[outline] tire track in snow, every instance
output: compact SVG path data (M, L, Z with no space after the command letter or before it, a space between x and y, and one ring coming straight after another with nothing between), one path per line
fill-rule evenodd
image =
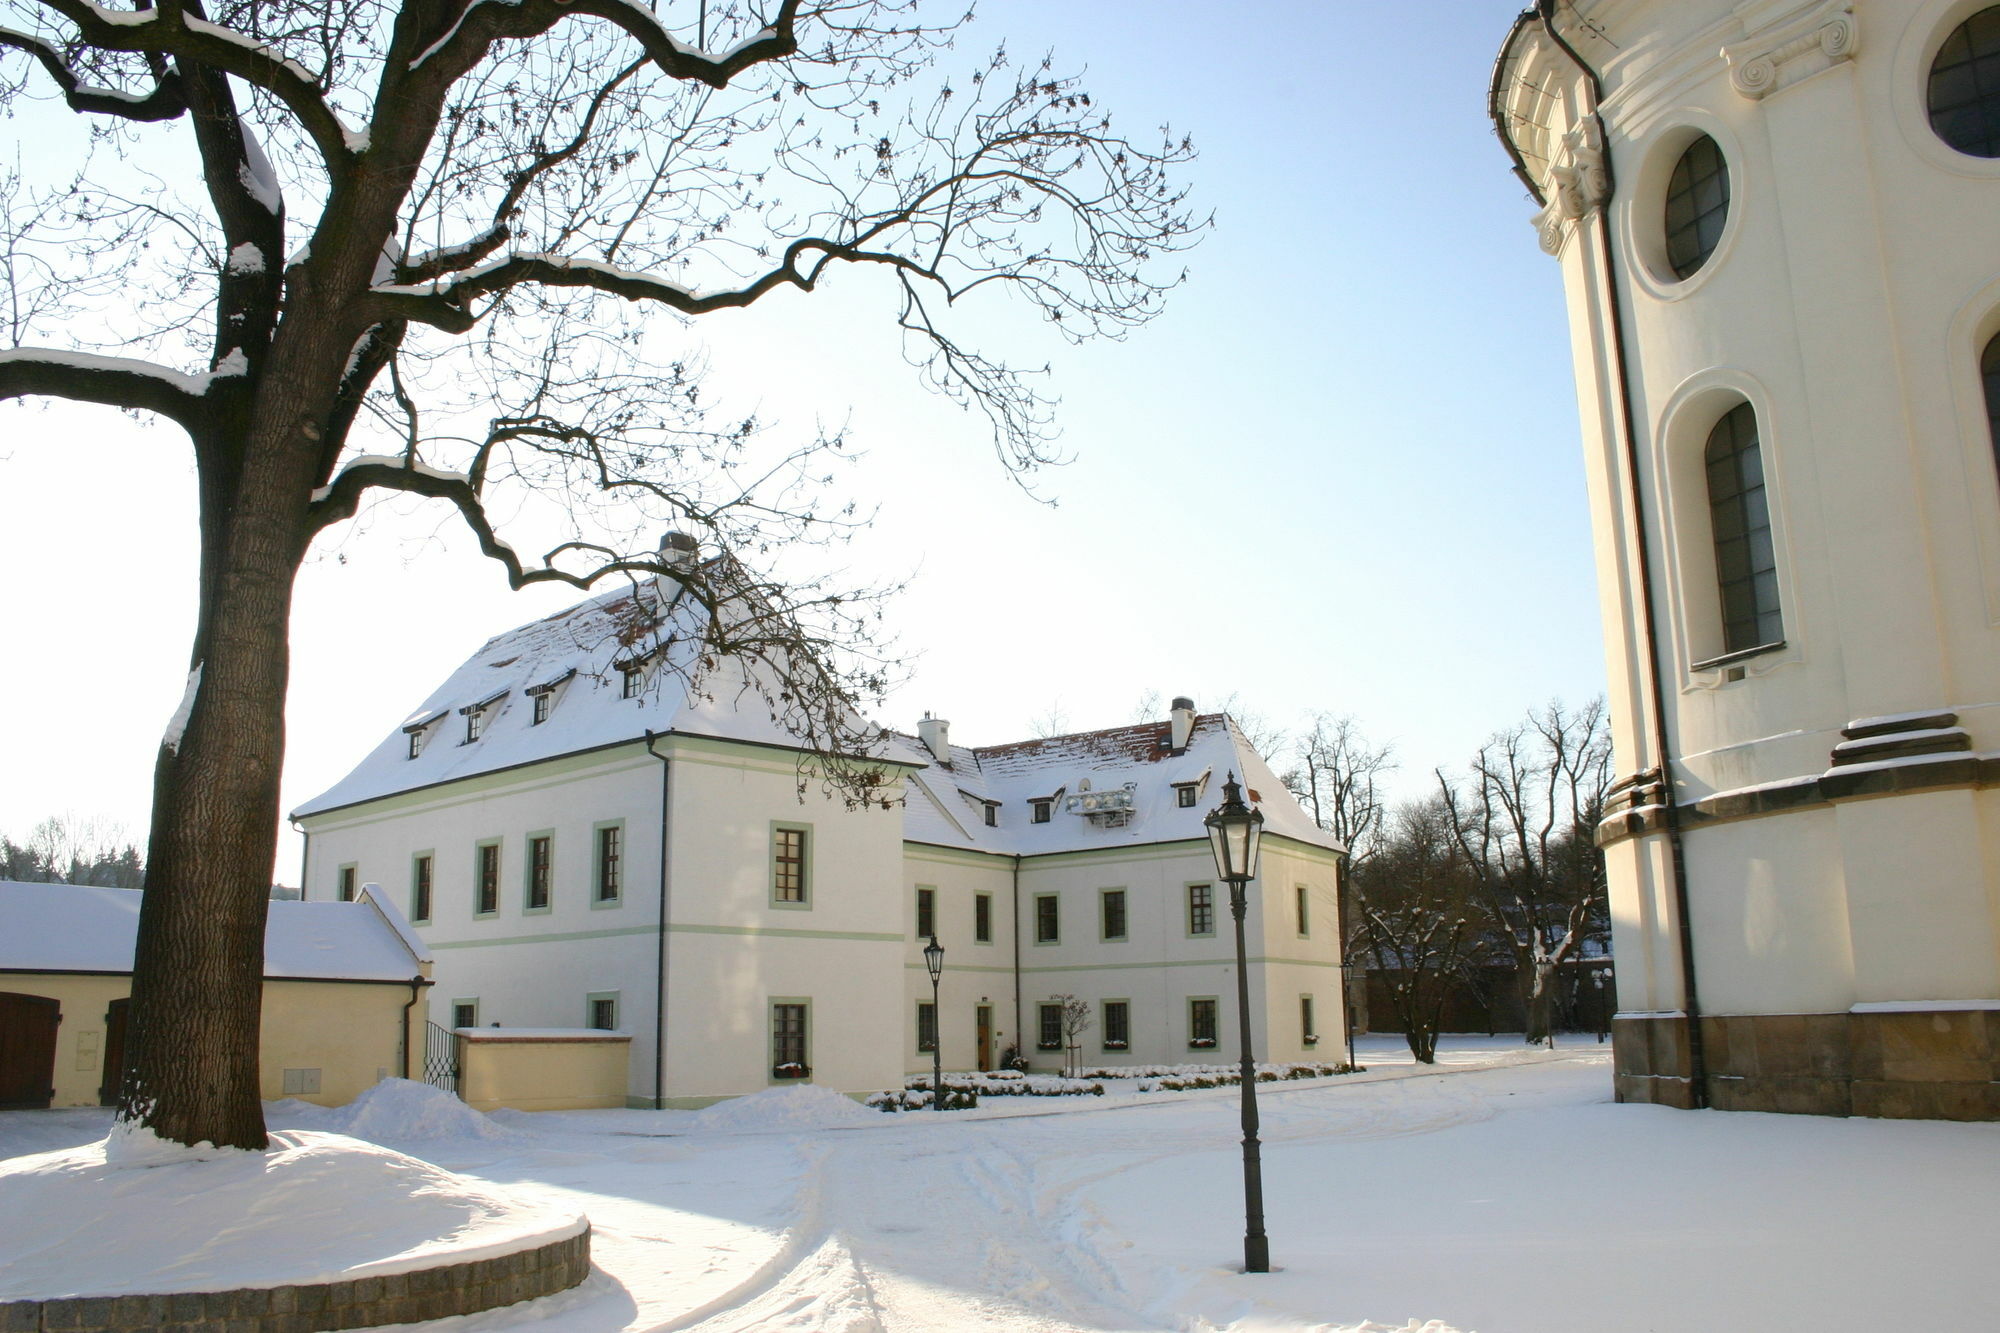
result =
M799 1212L776 1253L730 1290L651 1329L650 1333L754 1333L758 1330L899 1333L973 1327L1007 1333L1096 1333L1100 1330L1209 1330L1271 1316L1288 1325L1294 1318L1217 1288L1218 1270L1134 1263L1128 1246L1086 1196L1089 1188L1129 1172L1235 1145L1216 1136L1210 1110L1198 1103L1147 1103L1126 1109L1164 1112L1140 1132L1122 1115L1095 1126L1096 1114L956 1122L910 1132L814 1134L798 1144L807 1165L798 1190ZM1332 1087L1274 1089L1290 1095L1269 1099L1263 1138L1269 1143L1362 1142L1432 1133L1492 1118L1502 1107L1460 1076L1515 1068L1511 1062ZM1212 1121L1204 1127L1171 1125L1176 1111ZM1327 1332L1389 1329L1365 1324L1317 1326ZM1423 1079L1423 1097L1400 1085Z

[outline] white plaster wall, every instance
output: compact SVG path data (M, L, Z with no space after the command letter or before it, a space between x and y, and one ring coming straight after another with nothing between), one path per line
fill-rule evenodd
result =
M696 1098L748 1092L770 1085L770 1003L777 998L809 1001L809 1061L813 1082L845 1092L875 1091L898 1085L902 1069L895 1037L902 1029L905 916L900 811L850 810L809 776L803 783L792 753L675 738L667 747L673 762L668 966L669 980L666 1097ZM802 907L775 904L771 896L772 828L775 822L809 827L808 903Z
M904 988L899 1047L905 1072L924 1072L932 1068L932 1054L916 1049L916 1007L933 999L929 976L922 952L928 938L916 934L916 891L920 885L935 889L935 923L940 945L945 949L944 970L939 989L941 1054L947 1070L977 1069L978 1008L991 1008L990 1062L996 1069L1003 1053L1017 1041L1014 980L1015 940L1013 858L943 850L910 843L905 847L903 928L907 937L901 960ZM980 892L992 896L991 940L982 944L974 939L974 898Z
M1924 709L1955 710L1980 751L2000 751L2000 481L1976 370L1981 351L2000 323L2000 165L1944 146L1926 123L1924 85L1936 47L1982 0L1857 0L1855 56L1823 68L1815 46L1786 76L1813 71L1760 99L1733 88L1724 48L1745 56L1842 14L1824 0L1653 0L1578 5L1608 40L1578 36L1579 50L1601 68L1616 190L1608 214L1630 358L1641 500L1650 530L1669 733L1682 799L1824 771L1841 727L1860 717ZM1871 799L1692 831L1686 843L1703 1008L1712 1012L1807 1012L1875 998L1992 998L2000 969L1995 804L1988 792ZM1645 706L1633 546L1596 228L1572 222L1560 256L1572 326L1621 773L1654 764L1638 728ZM1778 556L1786 646L1727 671L1690 666L1719 651L1701 452L1716 417L1743 398L1756 408ZM1621 1008L1664 1011L1680 1006L1675 929L1659 837L1610 854ZM1660 265L1660 206L1673 161L1697 131L1714 137L1731 166L1730 218L1718 250L1695 276L1677 281ZM1548 49L1532 75L1562 84L1571 115L1582 98L1576 75Z
M660 764L636 746L467 781L309 818L305 894L312 901L334 897L340 865L355 864L358 883L377 882L409 913L415 855L426 850L433 855L432 920L413 925L436 959L429 999L431 1021L450 1026L454 1000L477 998L481 1025L583 1027L588 1022L587 997L593 993L618 992L622 1027L637 1034L654 1031ZM594 904L595 826L614 819L624 821L623 885L615 904ZM527 836L545 830L553 836L550 908L542 913L526 908ZM476 845L496 837L501 845L499 910L489 917L475 917ZM631 1071L634 1092L651 1089L653 1065L652 1041L634 1041Z

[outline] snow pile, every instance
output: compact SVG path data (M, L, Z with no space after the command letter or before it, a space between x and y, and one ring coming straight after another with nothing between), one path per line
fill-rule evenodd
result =
M279 1131L266 1152L233 1151L207 1161L184 1159L146 1167L112 1165L102 1143L0 1161L0 1300L231 1290L369 1277L515 1253L575 1235L588 1224L572 1209L525 1204L491 1186L375 1145L315 1131Z
M293 1117L316 1128L376 1143L502 1139L511 1133L451 1094L429 1084L401 1079L387 1079L375 1084L346 1106L292 1112ZM311 1104L289 1103L289 1107L303 1107Z
M805 1083L785 1087L773 1088L725 1101L690 1115L687 1123L690 1131L723 1133L820 1128L874 1121L874 1114L860 1104L833 1089Z

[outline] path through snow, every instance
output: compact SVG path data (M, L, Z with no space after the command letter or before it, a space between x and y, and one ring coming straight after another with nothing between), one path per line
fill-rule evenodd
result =
M591 1214L599 1273L575 1293L433 1326L461 1333L669 1333L1154 1330L1320 1333L1359 1329L1557 1333L1809 1329L1816 1333L2000 1326L1985 1255L2000 1226L2000 1126L1683 1113L1610 1103L1608 1050L1588 1044L1546 1053L1503 1042L1458 1041L1435 1070L1419 1070L1384 1047L1362 1053L1370 1073L1315 1083L1263 1085L1266 1185L1274 1274L1240 1274L1241 1192L1234 1089L855 1117L845 1107L763 1104L701 1115L620 1111L496 1116L506 1132L397 1144L457 1171ZM91 1121L0 1114L0 1154L29 1150Z

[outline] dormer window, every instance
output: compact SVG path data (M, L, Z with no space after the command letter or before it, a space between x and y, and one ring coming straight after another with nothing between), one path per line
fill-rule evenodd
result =
M408 738L407 758L413 760L421 754L430 736L430 728L445 716L446 710L438 710L422 715L402 728Z
M1178 808L1194 808L1197 803L1197 787L1193 784L1176 784L1175 789Z
M622 672L621 697L627 699L638 697L643 686L644 670L642 664L634 664L620 668Z
M471 744L479 739L497 706L509 691L502 689L481 700L463 707L459 711L466 719L466 732L462 744Z
M1031 822L1037 824L1044 824L1050 822L1053 802L1052 798L1044 798L1031 800Z
M570 668L557 677L529 688L525 691L532 701L531 725L539 726L548 720L561 687L575 675L575 668Z
M997 815L998 803L987 801L984 805L984 822L987 827L997 827Z

